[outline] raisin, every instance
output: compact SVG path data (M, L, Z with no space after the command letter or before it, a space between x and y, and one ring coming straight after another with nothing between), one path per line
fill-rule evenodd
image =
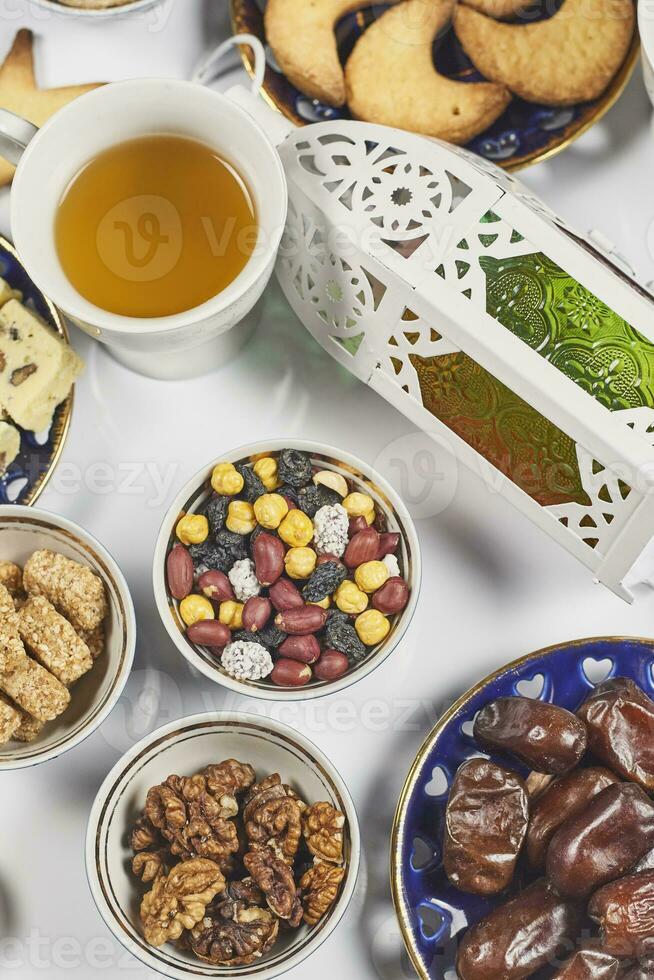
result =
M312 484L301 489L298 494L298 505L309 517L313 518L318 510L322 507L341 503L342 499L338 493L330 488L322 485L316 486Z
M273 623L258 631L259 641L271 650L276 650L284 641L288 635L277 627L274 623Z
M225 522L227 515L229 502L228 498L217 493L213 493L205 505L203 512L207 518L210 526L211 532L214 535L224 528Z
M235 562L248 557L246 538L227 530L220 530L214 537L213 543L210 538L198 545L192 545L189 549L195 564L204 566L208 569L216 569L226 573L232 568Z
M280 452L278 459L278 474L282 483L288 483L291 487L298 488L305 486L311 480L312 474L312 468L310 458L306 452L290 449L285 449Z
M250 503L254 503L259 497L267 493L265 486L251 467L246 465L239 465L235 468L242 476L244 480L244 487L239 497Z
M318 565L302 590L302 595L307 602L319 602L335 592L346 577L347 573L345 566L339 561L330 561Z
M364 658L367 652L365 646L359 638L354 627L345 614L339 613L339 615L329 615L324 631L326 646L344 653L348 658L351 664L355 664Z

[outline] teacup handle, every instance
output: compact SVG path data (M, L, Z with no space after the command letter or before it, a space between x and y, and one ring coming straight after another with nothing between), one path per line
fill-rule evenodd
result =
M25 119L5 109L0 109L0 155L13 165L18 165L25 150L32 139L38 131L37 127Z

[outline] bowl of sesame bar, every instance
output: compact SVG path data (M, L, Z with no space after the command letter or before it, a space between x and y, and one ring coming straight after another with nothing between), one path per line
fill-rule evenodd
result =
M101 725L119 699L132 667L136 634L135 616L129 589L115 561L97 540L73 522L40 509L0 505L0 771L25 768L48 761L76 746Z
M364 461L341 450L303 440L277 440L241 447L209 463L183 487L164 518L155 551L152 580L158 610L167 632L182 655L206 677L242 695L273 700L305 700L334 693L367 676L390 656L404 635L417 605L421 575L420 553L416 529L404 503L392 487Z

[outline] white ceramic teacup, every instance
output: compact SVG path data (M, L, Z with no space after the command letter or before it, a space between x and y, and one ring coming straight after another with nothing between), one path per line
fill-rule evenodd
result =
M278 153L254 119L232 99L195 83L174 80L146 79L109 84L83 96L63 108L39 130L12 114L0 109L0 153L18 164L12 190L11 209L12 234L18 253L34 282L73 322L108 346L117 359L140 373L159 378L193 377L225 362L248 337L255 324L255 308L272 273L287 211L287 183ZM94 306L73 287L61 267L55 244L55 215L64 190L85 164L109 147L142 135L166 133L197 139L213 147L238 170L248 184L256 207L259 232L257 245L241 273L229 286L203 305L177 315L152 319L123 317ZM152 277L160 275L162 256L157 253L152 264Z

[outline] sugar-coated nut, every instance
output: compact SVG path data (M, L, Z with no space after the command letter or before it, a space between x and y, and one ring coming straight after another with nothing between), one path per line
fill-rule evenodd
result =
M370 593L376 592L390 577L390 572L386 565L381 561L376 560L366 562L358 567L355 572L355 581L358 587L365 592Z
M273 604L279 613L287 609L300 607L304 605L304 599L296 586L289 580L285 578L281 578L271 586L269 590L269 596Z
M231 582L226 574L216 569L210 569L202 574L198 580L198 586L206 597L218 602L222 602L236 599Z
M178 600L184 599L192 591L194 578L194 570L193 561L188 551L180 544L176 544L167 555L166 568L168 588L172 597Z
M404 609L407 604L409 597L409 588L406 582L400 576L393 576L386 581L377 592L373 593L372 604L374 608L387 615L392 615L397 613Z
M187 628L187 637L189 641L195 644L212 648L223 648L231 641L231 632L227 626L215 619L211 620L198 620Z
M400 534L397 532L385 532L380 535L380 544L378 558L382 559L387 555L395 553L400 541Z
M338 558L344 554L348 541L348 530L349 520L345 508L340 504L322 506L313 517L314 533L314 546L319 554L329 553Z
M220 622L226 625L232 630L239 630L243 628L242 616L244 605L234 601L227 601L220 604L219 617Z
M229 505L226 523L226 528L234 533L244 535L249 534L255 529L257 522L255 515L253 506L246 501L232 501Z
M196 514L187 514L180 519L176 527L176 533L177 537L184 545L199 544L206 540L209 534L209 525L208 520L204 515Z
M268 491L274 490L279 486L278 469L277 461L272 457L265 457L258 460L254 463L253 470Z
M327 470L323 470L313 475L313 483L316 485L323 485L335 491L343 498L347 496L349 492L349 488L347 482L343 476L335 471Z
M254 562L248 558L244 558L235 562L228 574L229 580L234 590L236 599L241 602L245 602L252 597L258 595L261 590L261 586L256 576Z
M224 462L216 465L213 470L211 480L212 487L216 492L226 496L232 496L241 492L244 485L244 478L236 469L233 463Z
M326 611L314 605L304 605L303 607L289 608L278 614L275 619L275 623L282 631L294 635L304 635L317 632L324 626L327 616Z
M360 639L366 646L373 646L384 640L390 631L390 622L378 609L369 609L357 617L355 624L355 628Z
M215 618L214 608L211 602L206 597L193 594L186 597L180 603L179 610L181 618L188 627L202 620L210 620Z
M368 520L368 516L372 514L374 520L374 511L375 507L374 500L367 494L357 491L347 495L343 501L343 505L350 518L362 516Z
M367 608L369 600L367 595L353 581L345 579L341 584L336 591L334 597L337 607L343 612L349 615L354 614L360 614Z
M272 613L272 604L268 598L261 596L253 596L246 601L242 615L242 621L244 629L250 632L255 632L264 628L268 621Z
M351 537L344 554L343 559L346 566L351 569L368 562L378 560L379 554L380 536L374 528L366 527L366 529L360 531Z
M254 502L254 514L259 525L267 529L272 530L278 528L284 518L288 512L288 506L286 500L280 494L270 493L261 496Z
M258 535L251 547L252 555L254 560L256 576L259 582L265 587L273 585L281 576L284 570L285 547L282 541L277 537L264 531Z
M304 547L309 544L313 537L314 533L313 521L303 512L297 509L291 509L279 527L279 535L285 543L292 547Z
M277 685L283 687L298 687L306 685L312 679L312 672L311 667L298 661L287 658L282 658L277 661L270 676L272 681Z
M314 674L317 679L325 681L335 680L346 674L349 669L349 662L347 656L339 651L331 649L325 649L314 667Z
M315 635L309 634L310 635L290 636L282 643L278 649L279 654L283 657L299 661L306 664L312 664L316 662L321 654L320 645Z
M316 566L317 557L315 551L308 547L292 547L287 552L284 560L286 572L289 577L293 579L307 579L311 576Z
M221 663L226 672L236 679L243 680L260 680L270 675L273 668L272 660L266 648L257 642L236 641L227 645L223 651L221 658Z

